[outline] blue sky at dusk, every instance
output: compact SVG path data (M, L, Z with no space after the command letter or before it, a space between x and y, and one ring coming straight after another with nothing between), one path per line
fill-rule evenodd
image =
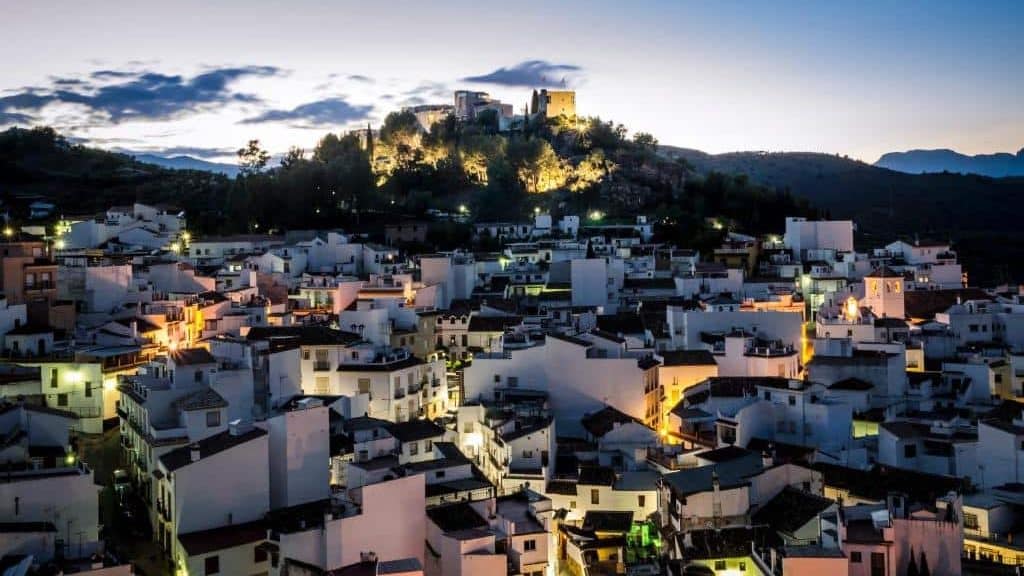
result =
M567 83L577 89L578 110L652 133L663 143L717 152L740 150L834 151L872 162L883 152L916 148L953 148L969 154L1019 150L1024 141L1024 2L575 2L482 4L475 2L240 2L30 2L0 0L0 49L0 126L49 124L74 137L107 148L187 154L224 159L249 138L259 138L275 154L295 145L310 148L323 133L378 122L390 111L416 103L449 103L454 88L481 89L520 108L535 85Z

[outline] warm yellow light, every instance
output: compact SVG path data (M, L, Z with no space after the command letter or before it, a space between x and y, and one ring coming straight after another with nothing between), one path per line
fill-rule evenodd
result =
M115 379L103 379L103 389L109 391L115 389L117 384Z
M185 242L189 242L191 240L191 236L190 232L186 231L182 232L181 237Z
M589 215L590 219L597 221L600 221L603 217L603 213L599 211L595 210L596 211L592 211Z
M5 236L9 237L13 236L14 232L14 230L13 229L9 227L5 227L3 232Z
M55 248L59 250L63 250L65 248L65 244L64 240L60 239L57 239L55 243Z
M459 213L464 214L469 210L465 204L460 204L458 208Z
M71 466L75 465L76 457L74 453L70 453L66 455L65 460L66 465Z
M860 314L859 304L856 298L851 295L846 301L844 309L844 313L847 320L852 321L857 320Z
M82 374L77 371L69 371L65 373L65 379L69 382L73 383L77 383L82 381Z
M176 253L180 252L181 248L180 244L176 242L170 245L170 249L171 251Z

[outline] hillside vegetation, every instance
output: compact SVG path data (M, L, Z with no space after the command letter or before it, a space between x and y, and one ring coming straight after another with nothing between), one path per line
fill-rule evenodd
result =
M713 174L697 177L686 162L659 156L656 139L645 133L627 139L625 127L597 119L536 121L511 133L497 133L495 119L486 115L471 123L442 122L423 133L411 113L389 114L378 134L326 134L311 152L293 148L277 166L268 167L269 156L255 140L239 151L241 175L234 180L203 172L168 170L140 163L129 157L72 145L51 129L10 130L0 135L0 187L7 196L32 192L55 200L64 214L98 212L112 205L138 201L175 203L188 211L190 224L199 233L255 232L341 227L380 233L382 222L424 217L429 209L457 213L464 207L471 220L514 220L530 217L536 209L593 216L603 221L630 219L641 213L656 218L658 237L666 241L706 249L718 244L724 231L711 223L723 221L750 233L773 232L786 214L815 215L809 204L784 192L753 184L746 178ZM466 246L469 225L450 222L435 227L430 247Z
M661 153L667 157L686 159L698 173L746 174L756 183L772 188L789 191L834 218L850 218L857 222L861 247L878 246L897 236L912 239L952 240L971 273L971 283L1019 282L1024 279L1024 234L1020 234L1020 215L1024 206L1024 178L996 178L948 173L910 174L885 169L835 155L808 153L769 153L747 152L712 155L689 149L662 147Z

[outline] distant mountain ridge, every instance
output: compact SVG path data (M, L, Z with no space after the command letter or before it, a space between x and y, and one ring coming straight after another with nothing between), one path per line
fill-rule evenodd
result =
M965 174L975 174L994 177L1024 176L1024 147L1015 154L1009 153L981 154L970 156L948 149L937 149L931 150L919 149L902 152L892 152L882 155L874 165L881 167L912 174L947 172Z
M212 162L185 155L179 155L167 157L149 153L141 153L125 152L139 162L156 165L165 168L183 170L199 170L222 174L234 178L239 172L238 165Z

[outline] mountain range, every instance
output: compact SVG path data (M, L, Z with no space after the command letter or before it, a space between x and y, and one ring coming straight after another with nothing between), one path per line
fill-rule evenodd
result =
M164 168L182 170L201 170L225 175L233 178L238 174L239 170L238 166L232 164L211 162L186 155L165 156L149 153L141 153L125 152L139 162L156 165Z
M1024 147L1015 154L1009 153L981 154L971 156L947 149L924 150L920 149L903 152L890 152L880 157L875 166L913 174L947 172L965 174L975 174L994 177L1024 176Z

